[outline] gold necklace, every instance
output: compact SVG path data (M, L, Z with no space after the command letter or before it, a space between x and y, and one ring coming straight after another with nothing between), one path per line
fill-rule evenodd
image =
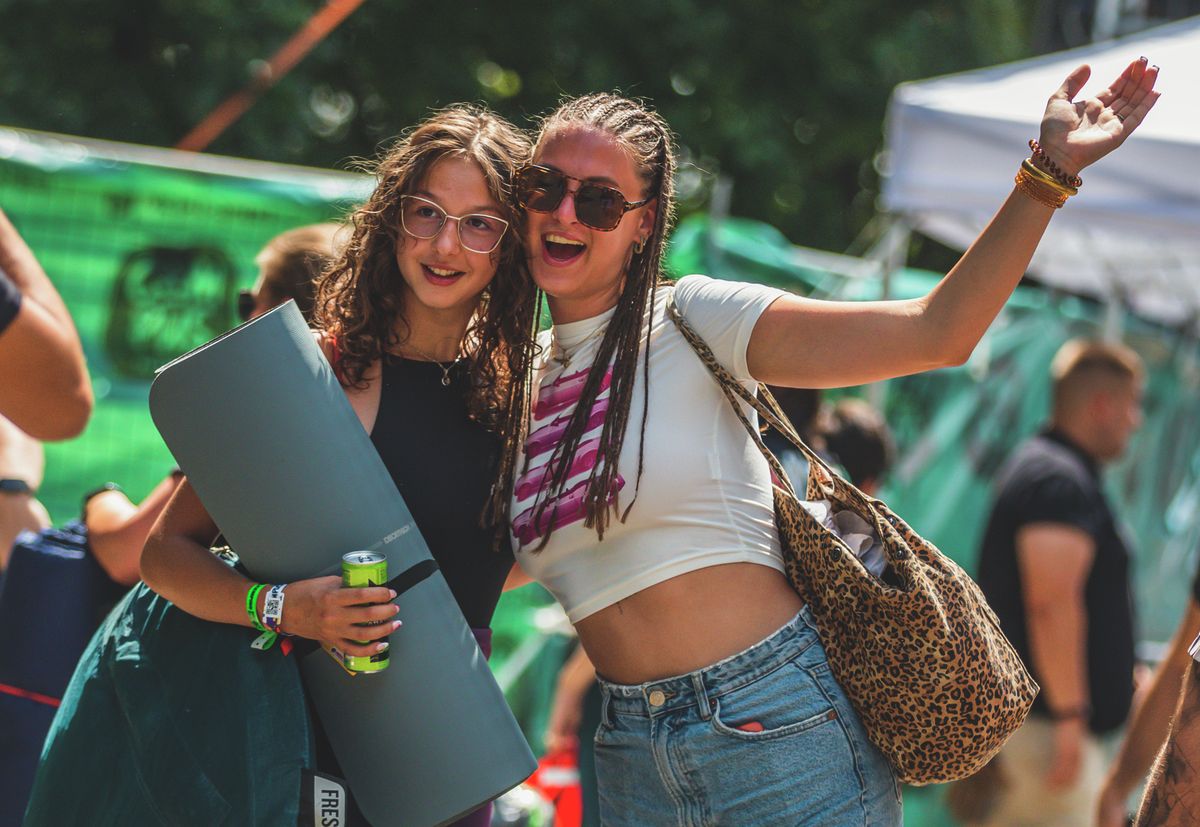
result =
M441 383L443 387L448 387L451 383L450 370L462 359L460 343L460 353L452 360L448 363L444 363L431 356L412 343L407 341L401 346L410 349L427 361L431 362L439 367L443 373Z
M552 351L550 358L565 369L570 366L572 358L583 349L584 345L599 334L601 334L607 330L608 326L606 322L598 327L573 346L572 350L569 354L565 348L555 337L551 343L558 349L559 355L554 355Z

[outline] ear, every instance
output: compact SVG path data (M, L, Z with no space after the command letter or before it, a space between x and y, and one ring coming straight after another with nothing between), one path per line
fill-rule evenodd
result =
M639 235L647 239L652 235L655 228L657 214L658 200L656 198L644 206L639 224Z

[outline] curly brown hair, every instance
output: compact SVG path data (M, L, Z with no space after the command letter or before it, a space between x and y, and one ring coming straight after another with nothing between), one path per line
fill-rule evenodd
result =
M395 253L405 240L400 221L401 196L420 190L433 166L445 157L475 160L510 227L497 252L497 274L484 292L464 337L464 357L471 382L467 405L471 417L500 435L522 430L528 394L528 374L533 352L538 293L532 281L520 239L520 216L513 207L512 180L515 172L531 155L530 141L520 130L481 106L457 104L438 111L398 139L372 167L378 184L366 202L349 216L352 234L336 259L317 281L313 325L337 343L339 379L348 387L363 387L365 371L407 337L400 274ZM513 460L506 449L487 519L493 519L510 491Z

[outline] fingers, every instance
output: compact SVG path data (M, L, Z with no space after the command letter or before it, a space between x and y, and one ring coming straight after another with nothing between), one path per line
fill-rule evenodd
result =
M1085 64L1080 66L1070 73L1051 98L1072 101L1091 75L1091 68Z
M1149 110L1157 100L1160 93L1152 90L1160 69L1156 66L1149 66L1144 71L1135 90L1126 100L1114 102L1113 107L1115 114L1122 124L1123 132L1127 134L1139 125Z
M384 587L341 588L339 579L339 588L332 594L331 598L337 606L345 607L366 604L385 603L396 598L397 594L394 590Z
M1140 57L1129 64L1111 84L1108 88L1097 94L1096 98L1105 106L1110 106L1115 101L1126 98L1133 93L1139 84L1147 66L1147 61L1145 57Z
M348 639L340 639L332 645L333 649L343 655L366 657L376 654L389 648L387 642L375 642L363 643Z

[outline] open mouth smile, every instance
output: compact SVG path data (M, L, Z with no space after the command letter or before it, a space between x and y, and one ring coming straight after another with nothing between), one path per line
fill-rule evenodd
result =
M576 260L586 251L587 246L582 242L557 233L547 233L542 236L543 256L549 263L556 265L566 265Z
M437 285L443 286L455 283L461 277L465 275L465 271L461 271L422 264L422 269L427 279Z

